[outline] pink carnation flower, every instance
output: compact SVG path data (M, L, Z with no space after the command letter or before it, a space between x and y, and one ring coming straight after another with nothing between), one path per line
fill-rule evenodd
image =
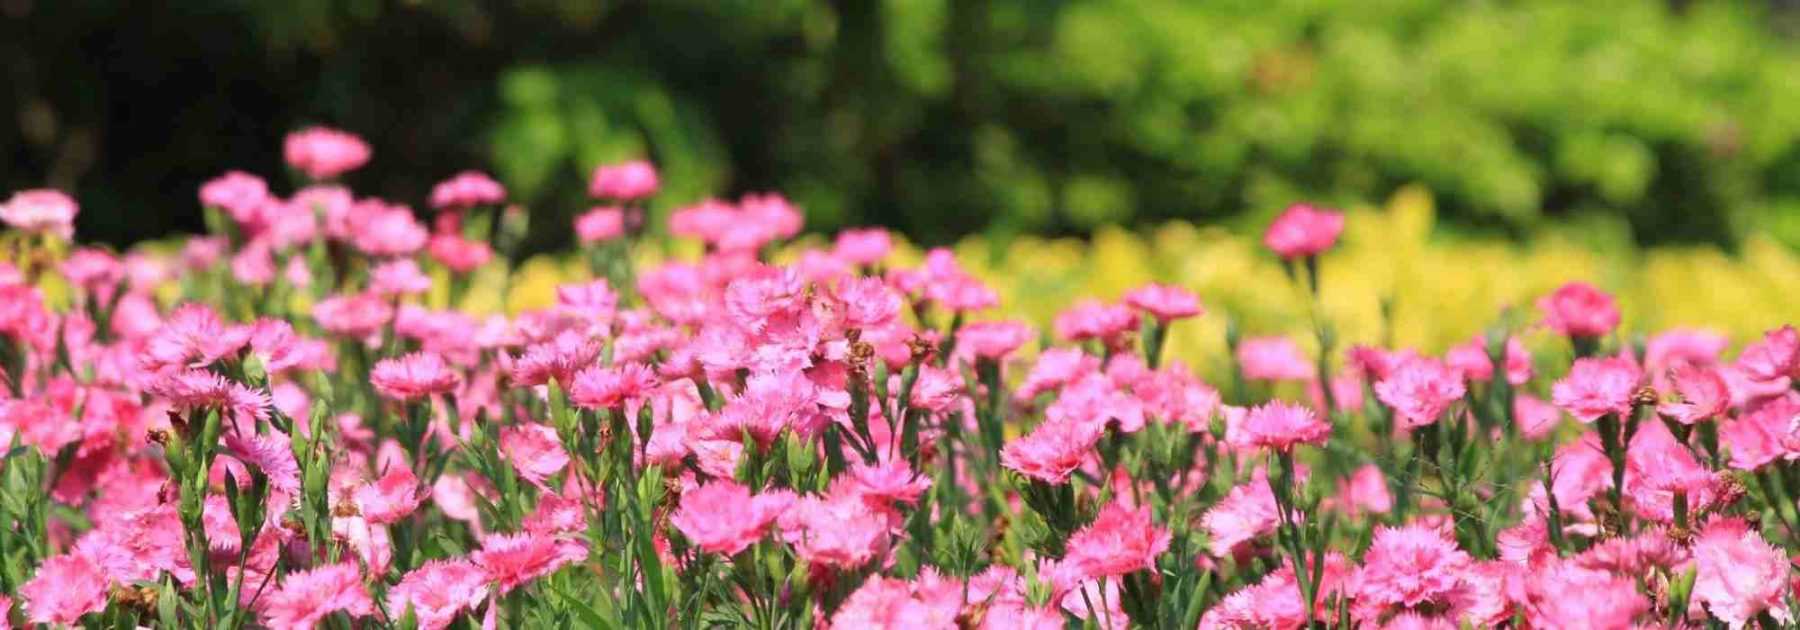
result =
M398 522L414 512L419 506L424 498L419 481L410 468L402 465L392 467L378 479L372 482L359 485L354 491L353 498L361 516L371 524L388 524Z
M45 560L30 580L20 585L18 594L23 600L28 622L40 624L75 625L83 615L101 611L106 607L109 581L98 566L82 554L63 554Z
M744 550L761 538L780 515L795 500L791 493L774 493L752 496L748 489L732 480L717 480L683 493L678 508L669 520L691 542L704 551L730 557Z
M1139 321L1136 313L1130 308L1123 305L1106 304L1097 300L1084 299L1057 315L1053 323L1057 337L1069 341L1079 342L1094 339L1102 340L1110 344L1124 334L1136 330Z
M957 331L957 351L985 359L1002 360L1030 341L1034 335L1029 325L1009 320L969 323Z
M1171 531L1157 525L1148 506L1132 508L1116 501L1103 508L1094 521L1069 537L1066 561L1074 563L1088 578L1115 577L1142 570L1154 570L1157 557L1166 551L1171 541Z
M1124 298L1125 303L1156 318L1165 324L1174 320L1197 316L1204 313L1198 298L1192 292L1178 286L1152 283L1141 287L1126 294Z
M892 238L887 230L879 228L846 229L837 234L832 253L838 258L853 265L864 266L871 266L882 262L893 249Z
M471 561L487 575L488 581L495 583L500 594L505 594L533 580L548 575L565 566L586 560L589 551L579 542L530 533L490 535L482 539L482 549L471 553Z
M1657 407L1660 414L1674 418L1681 423L1690 425L1702 421L1723 416L1732 404L1730 392L1725 382L1716 369L1683 365L1674 369L1671 375L1676 390L1680 396L1680 401L1663 403Z
M1800 377L1800 331L1789 325L1765 333L1762 339L1745 347L1737 361L1738 367L1753 380L1770 381L1786 377L1791 378Z
M370 290L378 294L395 296L424 294L429 291L432 285L431 278L425 274L416 261L410 258L400 258L386 261L376 265L370 272Z
M1305 204L1294 204L1286 209L1268 228L1264 236L1264 244L1282 258L1293 259L1321 254L1333 247L1344 228L1344 217L1342 213Z
M590 181L589 195L596 198L626 201L641 199L655 194L660 185L657 171L649 161L635 160L611 165L601 165L594 170Z
M73 223L79 209L75 200L63 192L49 189L37 189L16 192L4 205L0 205L0 221L22 232L55 234L65 239L73 238Z
M523 479L542 488L547 480L561 471L570 461L553 428L540 424L522 424L503 428L500 435L500 448Z
M433 395L453 392L461 380L461 376L436 353L411 353L400 357L384 359L376 363L369 376L370 382L377 392L385 397L402 402Z
M501 203L505 199L506 191L502 185L485 174L477 171L463 171L436 185L433 189L430 199L431 206L441 209L464 208Z
M642 402L657 386L659 382L654 371L643 364L629 363L604 367L594 366L577 373L569 391L570 401L580 407L591 409L609 409L625 407L629 403Z
M1001 451L1001 463L1005 467L1029 478L1052 484L1066 483L1069 476L1091 452L1101 436L1098 425L1071 421L1041 423L1025 436L1008 442Z
M1264 472L1260 468L1251 480L1233 487L1227 495L1208 510L1202 518L1202 525L1207 533L1210 554L1224 559L1239 550L1247 543L1276 531L1280 523L1277 504Z
M493 259L494 254L492 248L486 242L464 238L457 234L438 234L431 237L427 244L427 251L431 258L455 273L462 274L470 273Z
M342 611L353 618L363 617L374 613L374 604L364 585L364 578L354 563L338 563L309 570L290 573L283 579L280 587L262 595L262 611L264 623L272 629L310 629L329 614Z
M199 192L199 199L202 205L224 210L234 217L246 217L258 212L272 199L266 182L260 177L240 171L232 170L204 183Z
M1440 530L1417 524L1398 528L1379 527L1359 569L1352 580L1353 612L1359 619L1372 623L1386 613L1434 605L1441 609L1467 597L1470 587L1463 577L1473 560Z
M1467 392L1461 373L1436 360L1425 358L1406 360L1373 386L1377 397L1395 411L1403 427L1412 428L1436 423L1451 404L1461 399Z
M1314 377L1313 366L1303 354L1297 344L1285 337L1261 337L1242 340L1237 349L1236 357L1245 378L1261 380L1308 380Z
M411 608L421 627L426 630L440 630L451 624L463 611L476 609L487 596L489 588L486 574L471 562L459 560L431 560L409 573L395 586L387 591L388 613L397 619Z
M284 140L284 158L289 166L302 172L316 180L330 179L361 167L369 161L371 154L370 146L356 135L325 127L311 127L289 134Z
M1322 444L1330 437L1331 425L1318 419L1313 409L1281 401L1273 401L1250 409L1238 422L1228 423L1227 440L1240 450L1267 449L1278 451L1291 450L1294 446L1304 444Z
M1716 617L1734 628L1744 627L1764 611L1783 623L1792 623L1793 617L1783 600L1790 589L1791 567L1784 551L1772 545L1743 521L1735 518L1722 518L1709 523L1696 539L1692 551L1698 568L1692 592L1694 598Z
M1585 358L1576 360L1567 376L1555 383L1552 389L1554 403L1584 423L1591 423L1609 412L1623 417L1631 413L1633 397L1641 383L1641 374L1636 365L1626 358L1613 357L1609 358Z
M617 207L596 207L574 219L574 227L579 241L584 244L589 244L608 241L622 237L625 232L625 211Z
M1544 325L1566 336L1592 338L1604 336L1617 327L1621 318L1617 304L1611 296L1584 282L1570 282L1539 300L1538 305L1544 316Z

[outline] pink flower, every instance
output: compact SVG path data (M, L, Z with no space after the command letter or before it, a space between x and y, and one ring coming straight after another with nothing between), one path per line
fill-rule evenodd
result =
M833 253L836 257L854 265L869 266L878 264L884 260L893 249L892 238L887 230L879 228L846 229L836 235Z
M1402 427L1409 428L1425 426L1437 422L1449 407L1465 395L1466 389L1460 373L1441 362L1426 357L1405 361L1373 386L1377 397L1395 411Z
M1464 344L1453 348L1446 353L1445 363L1462 374L1463 378L1470 381L1485 382L1493 378L1494 367L1487 351L1485 337L1479 336ZM1532 377L1532 355L1515 336L1507 340L1505 351L1505 366L1507 382L1515 386L1523 385Z
M367 292L351 295L336 295L326 298L313 306L312 315L321 328L329 332L347 337L361 339L375 336L394 317L394 308L390 301L373 292Z
M1784 552L1768 542L1742 520L1735 518L1721 518L1708 524L1694 542L1693 553L1698 572L1691 592L1697 601L1703 603L1711 614L1734 628L1741 628L1765 611L1781 622L1793 622L1793 617L1783 601L1790 587L1791 568Z
M732 480L717 480L682 494L679 506L669 521L691 542L704 551L730 557L744 550L761 538L780 515L795 500L791 493L779 492L753 496L748 489Z
M500 204L507 193L502 185L485 174L477 171L463 171L436 185L433 189L430 200L432 207L440 209L467 208L482 205Z
M376 363L369 376L370 382L376 391L385 397L402 402L433 395L453 392L461 380L460 375L444 361L441 356L431 353L411 353L400 357L384 359Z
M599 166L594 170L590 182L589 191L590 197L628 201L640 199L656 194L660 184L657 171L649 161L635 160L616 164Z
M605 367L595 366L581 371L575 376L569 392L570 401L580 407L591 409L604 409L623 408L629 403L642 402L657 386L659 382L653 370L641 364L631 363Z
M899 317L902 306L901 296L879 278L867 277L845 277L837 282L832 294L843 310L843 324L845 328L862 329L880 328L891 324Z
M1242 450L1265 449L1285 451L1302 444L1322 444L1330 437L1331 425L1318 419L1310 408L1281 401L1273 401L1250 409L1239 422L1228 424L1227 439L1232 445Z
M1608 572L1583 568L1570 561L1553 560L1534 567L1524 579L1521 607L1531 628L1586 628L1596 630L1626 630L1636 627L1636 618L1651 609L1651 602L1638 590L1636 578L1625 576L1616 576Z
M891 541L890 531L899 525L889 510L872 505L857 495L825 498L809 496L796 500L790 508L781 512L778 522L782 540L788 543L799 557L811 564L847 570L858 569L886 552Z
M1726 336L1718 332L1704 329L1670 329L1650 338L1646 345L1644 362L1647 370L1654 372L1684 364L1699 366L1710 366L1715 365L1730 342Z
M1571 282L1564 285L1551 294L1540 299L1538 305L1544 314L1543 324L1565 336L1592 338L1604 336L1617 327L1620 319L1619 309L1612 297L1589 284L1582 282Z
M1671 375L1676 389L1680 396L1680 401L1664 403L1658 406L1659 413L1674 418L1681 423L1690 425L1704 420L1720 417L1730 408L1732 400L1727 384L1715 369L1684 364L1674 369Z
M272 629L310 629L329 614L342 611L354 619L374 614L374 604L364 585L364 578L354 563L338 563L309 570L290 573L283 579L280 587L264 594L262 600L263 622Z
M1742 470L1755 470L1777 459L1793 460L1800 455L1791 448L1794 419L1800 416L1800 394L1789 392L1778 397L1767 400L1750 409L1735 420L1723 423L1720 429L1722 441L1730 452L1731 467Z
M376 481L359 485L354 492L353 498L362 517L370 523L387 524L398 522L415 511L425 497L420 491L419 481L408 466L393 466Z
M871 465L858 463L852 466L847 476L839 478L850 485L850 491L868 501L874 501L886 507L895 503L916 504L919 498L932 485L930 476L917 473L903 460L890 460Z
M497 583L499 593L504 594L535 579L548 575L569 564L585 561L589 551L579 542L526 533L490 535L482 539L482 549L471 553L471 561L486 574L488 581Z
M409 256L423 248L430 236L429 230L414 217L411 209L404 206L386 206L362 218L352 238L353 245L364 254L375 257L388 257Z
M1321 254L1333 247L1344 228L1344 215L1340 212L1319 208L1306 204L1294 204L1286 209L1269 227L1264 236L1264 244L1282 258L1293 259Z
M570 384L576 372L592 364L600 354L601 346L595 341L573 335L558 335L553 340L528 346L523 354L513 358L509 376L515 384L525 386L543 385L554 379L561 384Z
M1737 361L1737 365L1754 380L1768 381L1786 377L1800 377L1800 332L1789 324L1780 328L1766 332L1764 338L1745 347Z
M330 179L361 167L368 162L371 156L370 147L359 136L327 127L310 127L290 134L284 140L284 159L289 166L306 174L314 180Z
M1066 483L1071 472L1089 455L1101 436L1099 425L1071 421L1042 423L1025 436L1008 442L1001 451L1001 463L1005 467L1029 478L1052 484Z
M914 583L876 575L864 582L833 615L830 628L891 628L910 627L940 629L958 628L967 621L963 616L964 591L960 580L943 577L930 567L925 567Z
M1125 303L1139 310L1150 314L1165 324L1174 320L1197 316L1203 313L1198 297L1188 290L1174 285L1148 284L1126 294L1124 298Z
M1246 543L1276 531L1279 525L1279 512L1272 490L1263 471L1259 468L1252 480L1236 486L1222 499L1211 507L1202 517L1202 525L1207 533L1210 554L1223 559L1238 550Z
M1465 598L1471 586L1463 578L1472 563L1470 556L1461 550L1440 529L1414 524L1399 528L1379 527L1361 566L1352 580L1353 611L1357 618L1372 623L1384 613L1418 608L1428 605L1447 606Z
M581 243L588 244L608 241L621 237L625 232L625 211L617 207L596 207L577 217L574 222L575 231Z
M1600 417L1610 413L1623 417L1631 414L1633 397L1641 381L1641 372L1629 359L1613 357L1609 358L1585 358L1576 360L1567 376L1555 383L1552 389L1554 403L1584 423L1592 423Z
M1245 378L1263 380L1308 380L1314 377L1313 366L1293 341L1285 337L1244 338L1237 348L1236 357Z
M22 232L55 234L65 239L73 238L73 222L79 210L76 201L65 193L48 188L16 192L4 205L0 205L0 221Z
M233 170L206 182L199 190L199 201L204 206L226 210L232 217L246 217L258 212L272 199L266 183L262 178L245 172Z
M388 614L397 619L410 608L418 620L420 629L440 630L451 624L463 611L476 609L488 595L487 576L482 570L466 560L431 560L409 573L395 586L387 591Z
M17 594L23 599L28 622L42 624L75 625L83 615L101 611L106 607L109 581L89 558L81 554L64 554L46 559L30 580L21 585Z
M554 429L541 424L523 424L502 428L500 436L501 449L522 478L536 486L544 487L546 480L560 472L569 463L569 458L558 439Z
M1339 484L1338 504L1353 518L1362 513L1377 514L1386 514L1392 510L1394 499L1390 491L1388 483L1380 468L1374 464L1365 464L1352 473L1350 478Z
M1065 340L1077 342L1093 339L1103 340L1110 344L1126 333L1136 330L1139 316L1130 308L1122 305L1109 305L1093 299L1085 299L1059 314L1054 321L1054 328L1058 337Z
M957 350L985 359L1002 360L1031 340L1034 335L1031 327L1021 322L1007 321L990 321L967 324L957 331Z
M1514 400L1514 418L1521 435L1528 439L1541 439L1551 434L1561 419L1561 412L1556 406L1524 393L1516 393Z
M427 244L427 250L432 259L443 265L454 273L468 274L493 259L493 250L486 242L464 238L457 234L438 234L431 237Z
M164 322L162 327L144 345L140 358L145 367L153 371L173 367L203 367L236 354L249 339L251 330L225 323L211 307L200 304L186 304L176 309Z
M370 272L370 290L381 295L419 295L429 291L432 284L430 277L425 274L412 258L399 258L377 264Z
M270 402L266 393L230 381L222 376L205 370L189 369L168 372L159 376L145 388L146 393L163 398L175 407L186 410L211 408L229 411L240 418L266 419Z
M222 442L226 454L248 465L254 466L269 478L270 487L277 491L296 497L301 490L299 477L300 469L296 458L292 451L290 438L278 432L272 432L267 435L246 434L236 431L230 431L225 434Z
M1132 508L1116 501L1103 508L1093 522L1070 536L1066 561L1072 562L1090 578L1122 576L1139 570L1154 570L1157 557L1166 551L1171 541L1171 531L1156 525L1149 507Z

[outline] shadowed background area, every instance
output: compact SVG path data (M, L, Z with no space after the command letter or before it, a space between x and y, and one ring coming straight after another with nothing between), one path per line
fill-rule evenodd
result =
M1552 221L1612 230L1644 244L1699 242L1731 247L1750 230L1800 244L1800 51L1793 36L1799 13L1792 2L1429 2L1262 2L946 0L826 1L329 0L249 1L0 0L0 65L10 89L0 105L0 192L49 185L78 195L82 238L120 244L200 227L195 188L229 167L253 171L290 191L280 159L281 136L305 124L328 124L363 135L375 148L371 165L347 178L358 191L420 206L433 182L467 167L490 171L533 211L536 249L562 245L568 218L583 209L586 172L600 162L647 155L664 169L667 205L764 190L780 190L806 209L809 229L883 223L927 244L971 234L1082 234L1104 224L1144 225L1173 218L1258 224L1295 198L1347 204L1381 199L1408 182L1434 190L1448 228L1517 237Z

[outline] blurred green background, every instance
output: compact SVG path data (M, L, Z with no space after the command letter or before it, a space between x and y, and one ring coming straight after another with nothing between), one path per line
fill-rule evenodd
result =
M595 163L646 155L663 167L668 189L661 210L709 195L779 189L803 206L813 229L884 223L930 244L977 232L1079 234L1103 224L1144 225L1171 218L1255 224L1296 198L1345 203L1383 199L1402 183L1422 183L1437 194L1442 222L1464 231L1522 235L1552 221L1607 222L1643 243L1700 242L1729 246L1752 231L1800 245L1800 2L1643 0L1509 1L699 0L641 2L416 0L183 0L0 0L0 60L9 88L0 108L0 190L52 185L79 194L83 237L119 243L199 227L195 187L228 167L251 170L287 187L279 156L284 131L320 122L363 134L376 148L373 164L347 178L360 192L420 204L434 182L462 168L488 169L534 211L538 248L559 246L569 216L583 209L586 173Z

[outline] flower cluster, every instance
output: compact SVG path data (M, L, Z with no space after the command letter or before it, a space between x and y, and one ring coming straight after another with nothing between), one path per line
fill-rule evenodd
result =
M998 316L999 294L947 249L909 258L883 229L849 229L817 248L791 245L804 215L778 193L679 204L665 225L645 225L647 203L664 193L655 165L643 160L597 167L588 190L601 203L571 223L585 277L556 286L553 303L506 313L483 310L480 277L502 277L534 215L507 205L506 188L478 171L452 174L415 209L333 183L372 159L367 144L347 132L316 127L292 134L284 152L300 186L284 195L258 175L228 171L198 191L214 233L190 238L177 253L69 247L78 201L55 191L19 191L0 207L9 257L0 266L0 435L9 449L0 477L0 624L191 627L670 627L1193 628L1430 627L1627 628L1793 624L1800 536L1800 332L1780 326L1734 353L1725 337L1699 330L1631 331L1611 294L1575 281L1542 297L1536 322L1498 313L1488 332L1439 352L1339 342L1323 308L1314 308L1311 339L1229 326L1216 356L1168 352L1169 332L1232 313L1180 282L1141 285L1110 300L1070 297L1047 329ZM1263 234L1269 257L1287 265L1293 285L1256 287L1326 300L1345 217L1333 209L1295 205ZM692 256L645 256L659 239L692 240Z

